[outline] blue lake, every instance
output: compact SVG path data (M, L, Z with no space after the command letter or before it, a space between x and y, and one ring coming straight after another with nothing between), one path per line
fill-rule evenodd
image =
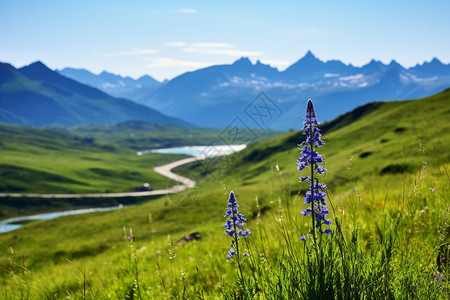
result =
M213 157L232 154L232 153L240 151L246 148L245 144L240 145L219 145L197 146L188 146L167 148L155 149L146 150L137 152L137 155L143 155L151 153L178 154L183 154L192 156L196 156Z

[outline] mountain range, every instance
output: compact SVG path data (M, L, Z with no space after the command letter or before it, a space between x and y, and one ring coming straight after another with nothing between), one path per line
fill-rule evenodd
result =
M323 61L314 56L309 50L306 55L283 71L258 61L254 64L247 58L242 58L229 65L216 65L183 74L169 81L159 82L148 77L142 77L136 80L104 72L97 76L84 69L64 69L57 72L63 75L98 88L105 92L115 96L125 97L158 110L165 114L180 118L196 125L210 127L224 127L231 124L239 124L250 127L267 127L283 130L300 127L301 117L307 99L312 97L321 113L322 121L331 119L360 105L373 101L399 100L419 98L439 92L450 86L450 64L444 64L437 59L406 69L394 60L387 64L374 60L361 67L345 64L338 60Z
M0 122L32 126L47 126L60 125L65 126L107 124L129 121L143 121L155 124L167 124L184 126L227 127L269 128L283 130L299 128L306 100L311 97L321 112L322 121L329 120L356 107L372 101L419 98L439 92L450 86L450 64L444 64L437 59L406 69L394 60L387 64L374 60L361 67L345 64L338 60L322 61L310 52L283 71L258 61L254 64L247 58L241 58L232 64L216 65L183 74L169 81L160 82L147 75L137 79L116 75L105 71L97 75L86 70L69 68L53 71L40 62L18 69L7 63L0 63Z
M109 124L133 120L157 124L167 124L183 126L192 126L189 123L177 118L167 116L147 106L125 99L113 97L97 89L61 75L50 69L40 62L36 62L28 66L18 69L7 63L0 63L0 122L14 124L32 126L63 126Z

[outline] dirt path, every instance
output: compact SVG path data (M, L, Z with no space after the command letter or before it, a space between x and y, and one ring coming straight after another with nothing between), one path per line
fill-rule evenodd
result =
M196 182L180 175L174 174L171 170L179 166L206 158L204 157L192 157L173 162L165 165L154 168L154 171L162 175L180 183L180 184L167 189L154 190L150 191L138 192L110 193L96 193L74 194L48 194L26 193L0 193L0 197L25 198L60 198L64 199L77 198L105 198L103 197L111 198L134 197L138 197L169 194L181 192L186 189L195 187Z

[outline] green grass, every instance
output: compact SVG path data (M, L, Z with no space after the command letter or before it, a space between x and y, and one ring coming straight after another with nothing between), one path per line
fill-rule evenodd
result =
M16 127L17 126L0 125L0 132L2 143L0 147L2 154L0 159L1 175L0 191L5 192L66 193L103 192L121 192L132 191L133 187L149 181L156 189L166 187L167 180L153 171L154 166L161 165L187 156L152 155L137 156L135 151L115 145L100 143L87 143L77 136L62 134L48 130Z
M298 240L307 231L311 220L300 215L300 210L305 208L302 195L308 188L307 183L297 183L300 172L296 171L296 162L299 152L296 146L304 138L297 132L287 133L255 143L236 155L181 167L177 170L200 179L197 189L116 211L65 217L47 221L31 223L16 231L0 235L0 264L4 270L0 278L0 293L4 299L64 298L83 299L85 289L86 299L141 299L220 298L293 299L297 298L436 299L447 299L449 291L447 279L435 280L435 273L450 275L446 266L437 264L437 257L448 256L450 206L449 202L450 94L449 90L435 96L415 101L395 102L368 105L352 115L345 115L323 126L325 145L320 151L325 157L330 198L335 212L332 229L336 234L331 238L322 240L323 265L316 262L310 246ZM248 217L247 226L252 232L243 248L252 252L243 265L243 278L239 278L235 263L224 259L231 243L221 227L229 190L235 191L242 212ZM203 235L200 240L177 245L179 238L196 231ZM125 238L131 227L134 238L132 242Z

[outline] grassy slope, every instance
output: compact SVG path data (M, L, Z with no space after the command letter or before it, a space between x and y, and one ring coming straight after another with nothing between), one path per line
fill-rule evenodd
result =
M186 280L194 286L200 282L206 293L218 291L216 287L233 279L232 264L224 263L224 257L230 243L220 228L227 199L226 193L231 187L237 194L240 210L248 216L257 216L255 198L258 197L263 213L270 210L277 216L278 201L288 201L297 224L299 235L304 234L310 222L299 216L299 210L305 206L298 192L307 189L307 185L297 183L296 160L299 154L296 145L303 137L296 131L258 142L227 161L210 161L217 172L204 177L195 193L192 191L113 212L74 216L30 224L17 231L0 235L1 265L27 280L33 286L50 294L80 293L82 276L75 267L66 261L66 257L85 270L95 295L104 295L127 287L132 277L124 263L128 251L123 238L122 226L132 227L139 256L141 277L149 293L164 293L161 278L167 286L177 287L181 269L186 273ZM397 216L405 194L406 208L415 221L408 228L410 238L402 241L403 250L410 245L431 249L436 241L438 227L443 218L449 195L448 179L443 166L448 170L450 134L448 119L450 115L450 90L418 101L380 103L374 108L368 107L355 116L344 116L333 125L324 124L326 145L322 149L326 159L330 192L338 216L342 221L345 229L359 222L367 248L376 240L385 198L390 217ZM264 246L267 259L275 258L284 246L270 214L266 212L261 219L264 229L251 219L248 226L257 234L266 234L271 242ZM193 231L201 231L203 240L172 248L168 245L167 234L175 241ZM181 169L200 177L204 171L203 165L192 165ZM13 265L24 263L32 272L32 276ZM423 165L422 161L427 161L426 169L419 179L419 173ZM176 259L169 259L168 250L175 250ZM419 151L419 138L422 142L424 151ZM354 121L340 128L349 118ZM419 213L425 206L429 207L424 214ZM14 255L8 254L10 247L14 249ZM41 282L34 280L33 276L40 278ZM274 169L277 163L281 171ZM156 266L155 259L162 268Z
M154 172L152 167L167 163L171 161L185 157L184 155L167 155L161 154L137 156L135 151L109 144L96 143L92 144L84 143L82 138L47 130L4 125L0 125L0 179L0 192L57 193L71 193L132 192L134 187L148 181L155 189L166 188L168 184L167 178ZM29 214L31 209L46 210L57 210L58 204L49 205L35 199L28 203L18 199L7 199L3 198L0 203L1 212L3 217L20 214ZM89 205L102 205L102 200L93 200ZM63 205L67 209L71 205Z
M0 187L1 192L69 193L98 192L121 192L132 191L133 187L148 181L156 188L165 188L167 180L163 177L153 172L153 167L184 156L173 157L165 155L157 156L137 156L136 152L111 145L99 144L85 144L81 139L74 136L61 134L45 130L1 125L0 132L2 139L1 150L2 180Z

